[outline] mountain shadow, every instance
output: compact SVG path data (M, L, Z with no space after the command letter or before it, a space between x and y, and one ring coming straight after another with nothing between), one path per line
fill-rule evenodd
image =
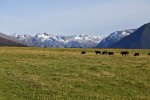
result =
M6 46L19 47L27 47L27 46L16 42L11 39L12 38L2 33L0 33L0 46Z
M136 31L129 35L123 38L118 42L111 46L109 47L112 48L123 48L138 49L150 49L150 23L146 23L148 24L145 24L136 30Z
M137 29L125 29L127 30L117 31L112 33L107 37L102 40L96 47L97 48L108 48L112 45L116 43L122 39L124 37L131 34L132 33Z

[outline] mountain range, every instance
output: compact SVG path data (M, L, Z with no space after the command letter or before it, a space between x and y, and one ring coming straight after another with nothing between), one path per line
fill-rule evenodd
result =
M63 36L59 35L55 36L51 34L47 33L39 33L35 36L31 36L23 34L22 35L18 34L14 34L10 36L15 39L21 41L19 42L25 45L39 47L53 47L57 48L55 47L62 48L91 48L96 46L103 38L104 37L98 36L93 36L86 34L77 35L71 36Z
M20 43L16 40L9 36L2 33L0 33L0 46L13 46L26 47L26 45Z
M127 36L134 32L136 29L125 29L127 30L117 31L112 33L107 37L102 40L96 47L99 48L108 48L112 45L121 40L122 38Z
M47 33L38 33L37 35L33 36L32 36L25 34L18 34L8 35L1 33L0 34L0 46L11 46L11 43L13 43L12 47L13 46L22 46L26 46L41 47L66 48L95 48L93 47L100 48L140 48L138 49L145 48L150 48L150 37L149 39L150 31L150 23L146 23L148 24L145 24L139 28L135 29L129 29L118 31L112 33L107 37L97 36L93 36L86 34L77 35L69 36L65 36L57 35L55 36L51 34ZM5 44L4 42L5 40Z
M122 39L111 46L109 47L114 48L123 48L138 49L150 49L150 23L146 23L148 24L145 24L139 28L131 34L123 38Z

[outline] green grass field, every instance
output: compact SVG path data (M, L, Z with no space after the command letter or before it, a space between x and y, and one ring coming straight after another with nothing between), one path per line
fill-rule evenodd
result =
M54 48L56 49L48 48L28 48L6 47L0 47L0 100L150 100L150 56L146 55L150 52L150 50L127 50L131 53L127 56L121 56L120 52L124 50L118 49L105 49L107 51L115 51L115 56L103 55L96 55L94 51L99 50L104 51L104 49L77 49L72 48L68 49ZM135 58L132 53L139 52L140 56ZM80 54L82 50L88 51L84 56Z

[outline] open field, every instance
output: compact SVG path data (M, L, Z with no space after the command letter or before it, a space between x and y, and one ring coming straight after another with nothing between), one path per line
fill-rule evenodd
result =
M149 100L150 98L150 56L146 55L150 52L150 50L127 50L131 53L127 56L121 56L120 52L124 50L118 49L104 49L107 51L115 51L115 56L103 55L96 55L94 51L97 50L105 51L102 49L69 49L35 48L30 48L4 47L0 47L0 100ZM135 58L132 53L139 52L140 56ZM84 50L88 52L84 55L79 54Z

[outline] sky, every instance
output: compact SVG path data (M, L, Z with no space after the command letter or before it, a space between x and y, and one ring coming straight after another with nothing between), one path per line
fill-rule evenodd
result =
M106 36L113 32L126 29L138 28L139 27L146 23L150 22L150 0L0 0L0 32L7 34L13 34L15 33L20 34L24 34L35 35L38 33L43 33L45 32L50 33L54 35L67 35L65 36L72 35L86 34L95 35Z

